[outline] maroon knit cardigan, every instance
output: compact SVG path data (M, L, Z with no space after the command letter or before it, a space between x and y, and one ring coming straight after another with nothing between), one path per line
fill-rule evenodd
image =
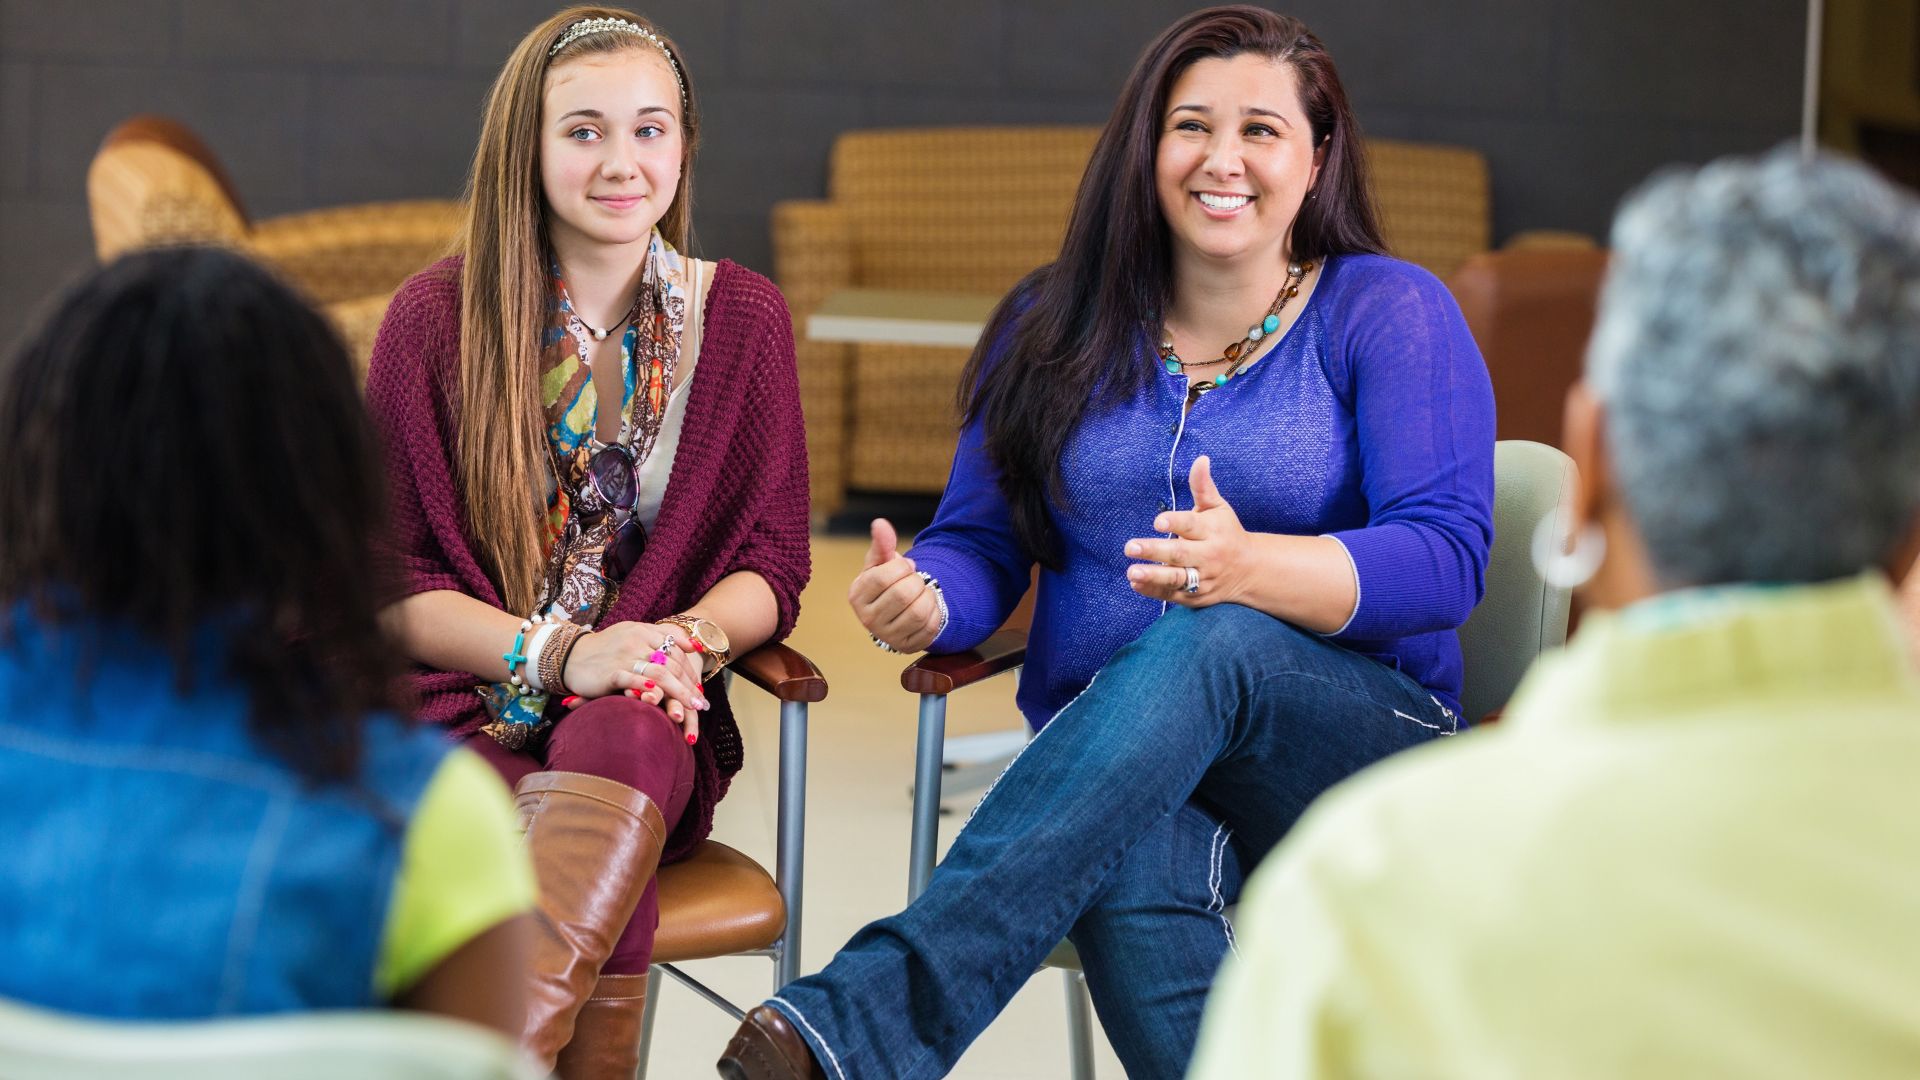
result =
M810 571L808 479L791 319L781 294L766 278L729 261L720 262L710 288L700 350L676 457L647 549L599 625L658 619L687 609L730 572L755 570L770 584L779 609L775 641L791 632ZM431 266L406 282L392 300L376 338L366 388L368 405L385 439L393 509L392 542L400 563L402 595L451 589L504 609L497 588L481 568L469 535L456 478L461 259L454 257ZM702 718L694 795L667 848L668 859L682 855L710 832L714 808L742 763L742 743L723 685L718 679L707 689L712 708ZM421 719L446 725L456 737L476 732L487 720L471 673L418 669L413 679Z

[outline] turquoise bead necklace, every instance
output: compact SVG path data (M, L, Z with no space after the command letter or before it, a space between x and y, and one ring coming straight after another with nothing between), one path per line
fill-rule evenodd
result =
M1289 266L1287 279L1261 321L1253 325L1241 339L1227 346L1221 356L1205 361L1189 361L1181 359L1175 351L1171 335L1164 327L1159 352L1161 363L1168 374L1178 374L1190 366L1203 366L1224 361L1232 364L1229 369L1210 380L1200 380L1193 384L1192 393L1196 395L1224 385L1240 373L1259 342L1277 332L1280 324L1280 313L1297 294L1304 276L1313 270L1315 263L1292 262Z

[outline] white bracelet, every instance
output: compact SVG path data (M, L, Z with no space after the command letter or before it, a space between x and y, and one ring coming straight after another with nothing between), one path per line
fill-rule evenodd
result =
M936 578L924 571L916 571L916 575L932 590L935 596L939 615L939 624L936 634L936 638L947 629L949 621L949 609L941 586ZM886 652L897 653L901 651L870 632L870 639L875 646Z
M527 643L525 654L528 659L524 666L524 680L536 693L545 692L546 688L539 674L540 661L547 645L559 623L549 621L541 623L532 632Z
M948 604L944 596L944 592L937 579L925 572L916 572L934 592L939 612L939 626L936 632L936 638L946 630L950 619Z

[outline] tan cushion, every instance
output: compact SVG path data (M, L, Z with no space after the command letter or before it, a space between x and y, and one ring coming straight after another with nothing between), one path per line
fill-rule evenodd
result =
M855 250L853 274L856 283L876 287L1002 294L1027 273L1056 256L1076 191L1099 129L1081 126L1029 127L970 127L848 132L837 139L832 153L830 198L847 206Z
M168 146L156 142L130 141L104 147L89 166L87 189L97 254L104 263L132 249L179 243L204 243L237 246L245 240L247 225L235 205L228 199L218 180L202 166Z
M1367 153L1384 237L1392 253L1445 278L1469 257L1491 246L1490 186L1486 159L1477 151L1462 147L1373 139L1367 141Z
M767 947L780 937L786 921L784 901L771 877L758 863L736 850L711 840L701 843L687 859L661 868L658 873L660 921L655 938L653 961L672 962L720 956Z

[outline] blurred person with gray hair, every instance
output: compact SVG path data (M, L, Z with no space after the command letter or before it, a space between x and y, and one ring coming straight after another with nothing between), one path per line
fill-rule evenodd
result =
M1583 383L1568 395L1566 442L1582 473L1571 523L1543 522L1534 549L1544 575L1580 586L1590 612L1572 643L1530 671L1501 725L1389 759L1326 795L1254 877L1240 910L1238 946L1211 998L1192 1077L1910 1076L1920 1064L1920 818L1911 795L1920 772L1920 679L1901 631L1890 581L1914 565L1920 500L1920 205L1862 167L1826 157L1804 163L1785 151L1659 177L1629 199L1613 227L1613 259Z

